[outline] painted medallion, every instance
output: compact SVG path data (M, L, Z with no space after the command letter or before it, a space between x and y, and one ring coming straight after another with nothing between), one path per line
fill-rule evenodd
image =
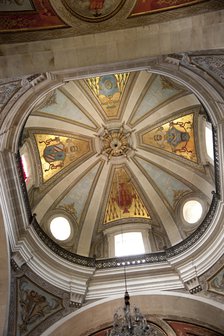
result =
M68 10L75 16L82 20L92 22L98 22L106 20L115 15L122 7L125 2L125 0L63 0L63 3Z

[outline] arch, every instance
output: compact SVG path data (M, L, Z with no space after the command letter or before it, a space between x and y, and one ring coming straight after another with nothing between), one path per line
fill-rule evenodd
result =
M3 336L7 336L8 312L9 308L10 286L10 270L9 259L10 261L9 255L8 238L7 240L6 234L4 220L1 207L0 208L0 244L1 248L0 261L1 268L0 275L0 298L1 296L0 304L0 312L1 310L0 319L0 332Z
M151 293L147 292L141 295L136 294L131 297L130 304L139 307L141 311L149 320L153 322L156 316L160 316L162 320L165 319L175 319L183 321L193 321L200 325L209 327L222 331L224 327L222 304L212 302L211 300L186 294L170 292L157 292ZM113 299L104 299L86 306L64 318L56 323L44 332L42 336L51 336L69 335L75 332L75 336L88 335L101 329L111 326L114 313L118 307L123 306L123 299L117 296Z

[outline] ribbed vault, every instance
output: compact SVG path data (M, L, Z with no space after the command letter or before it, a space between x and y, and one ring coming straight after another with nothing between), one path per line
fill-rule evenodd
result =
M155 252L178 243L194 231L204 218L211 202L214 185L212 166L206 153L205 136L205 129L209 121L205 110L194 94L181 84L167 77L146 71L115 73L68 82L64 85L50 92L33 109L25 125L20 153L28 167L26 181L32 211L37 214L37 219L44 231L54 240L50 228L51 218L65 216L71 225L71 235L64 241L56 240L58 244L70 251L81 255L101 258L113 256L110 246L109 232L137 231L144 226L148 242L146 252ZM201 218L193 225L186 222L183 218L183 205L188 200L200 201L203 210Z

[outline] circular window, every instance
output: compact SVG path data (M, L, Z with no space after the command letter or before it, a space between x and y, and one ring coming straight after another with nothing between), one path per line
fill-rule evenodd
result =
M55 217L50 223L50 230L53 236L58 240L63 241L69 238L69 237L71 233L71 227L69 222L66 218L62 217Z
M203 210L202 206L200 202L195 200L190 200L185 203L183 207L183 216L185 221L191 224L193 224L199 221L202 215Z

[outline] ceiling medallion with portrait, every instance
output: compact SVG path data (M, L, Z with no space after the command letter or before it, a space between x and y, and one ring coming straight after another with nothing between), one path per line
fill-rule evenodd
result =
M71 14L84 21L93 22L100 22L108 19L112 17L116 14L117 14L124 4L126 0L70 0L64 0L62 1L64 5Z

